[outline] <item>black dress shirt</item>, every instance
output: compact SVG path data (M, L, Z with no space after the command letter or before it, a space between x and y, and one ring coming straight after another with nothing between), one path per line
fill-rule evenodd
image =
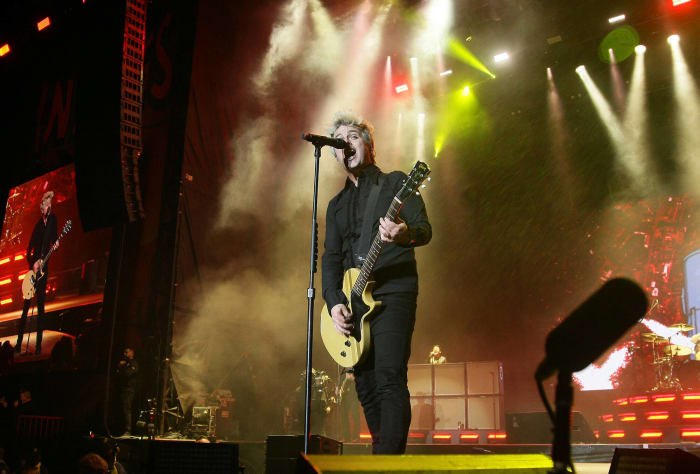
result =
M360 240L366 205L373 185L377 184L382 173L376 165L371 165L362 170L358 177L358 185L347 179L344 188L329 203L326 215L325 251L322 260L322 273L323 296L329 309L337 304L348 303L342 291L342 281L344 270L361 265L358 257L361 246ZM432 234L424 203L420 195L413 195L405 200L399 214L400 218L406 222L409 234L409 244L386 243L375 265L372 278L376 283L373 295L379 295L397 292L418 292L417 269L413 247L424 245L430 241ZM383 182L376 204L371 215L373 222L371 234L366 238L365 249L368 249L379 228L379 219L385 216L395 195L400 189L407 176L403 172L395 171L384 175Z
M33 230L26 253L26 260L31 270L36 261L45 257L51 247L57 239L57 218L55 214L49 214L45 223L41 216ZM45 270L48 271L48 264Z

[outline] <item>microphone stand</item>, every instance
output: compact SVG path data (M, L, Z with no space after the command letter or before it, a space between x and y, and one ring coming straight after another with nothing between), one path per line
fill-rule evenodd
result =
M555 399L556 409L554 431L554 437L552 449L553 470L549 473L556 474L568 473L567 467L572 466L570 455L570 419L573 400L572 373L565 371L560 371L558 375L558 380Z
M318 143L313 143L315 147L315 164L314 183L311 238L310 255L310 267L309 286L307 290L307 298L308 302L307 315L307 335L306 368L305 412L304 439L304 454L309 454L310 428L311 395L312 379L312 355L313 333L313 321L315 294L314 281L315 276L318 251L318 243L317 206L318 196L319 166L322 144Z

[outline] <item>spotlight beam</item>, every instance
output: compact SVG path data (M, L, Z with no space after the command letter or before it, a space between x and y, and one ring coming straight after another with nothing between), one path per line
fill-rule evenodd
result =
M672 62L674 90L674 98L676 106L676 121L678 128L678 146L677 151L680 164L683 170L684 184L686 190L697 195L697 183L700 178L700 166L697 159L697 153L700 148L700 135L697 131L697 125L700 120L700 98L695 81L688 67L682 52L677 35L676 39L672 41L673 35L669 40L672 56Z
M496 77L483 63L460 42L454 39L450 39L448 46L448 51L450 55L470 66L484 73L493 79Z

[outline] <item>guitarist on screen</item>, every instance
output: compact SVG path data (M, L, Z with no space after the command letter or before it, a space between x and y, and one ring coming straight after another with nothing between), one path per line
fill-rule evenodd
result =
M58 248L57 216L51 213L51 203L55 192L49 191L43 195L40 206L41 217L34 227L28 246L26 254L26 259L30 269L37 273L43 261L42 259L52 247ZM37 321L36 354L40 355L43 332L44 320L44 306L46 294L46 286L48 278L48 264L44 269L45 275L37 282L36 289ZM23 312L21 317L15 352L20 352L28 313L31 303L31 298L24 300Z
M372 240L378 231L386 244L377 261L373 274L376 283L372 296L382 303L370 317L371 347L367 357L354 367L357 393L371 434L374 454L404 454L411 417L410 399L407 384L407 366L415 320L418 285L417 267L413 248L430 242L432 232L423 200L419 195L407 200L394 223L383 217L389 208L406 175L398 170L384 175L375 164L373 129L369 123L350 114L337 114L329 134L335 138L341 138L349 144L347 149L333 150L335 157L347 174L345 186L329 203L326 216L325 250L322 261L322 276L323 296L336 330L342 334L349 335L355 321L348 308L348 301L342 290L344 270L361 267Z

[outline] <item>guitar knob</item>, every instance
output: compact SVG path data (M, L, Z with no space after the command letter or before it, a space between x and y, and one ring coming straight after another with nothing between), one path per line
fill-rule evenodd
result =
M346 346L349 347L351 346L351 344L349 340L346 340L345 343Z
M346 353L345 351L341 351L340 355L343 357L346 357Z

